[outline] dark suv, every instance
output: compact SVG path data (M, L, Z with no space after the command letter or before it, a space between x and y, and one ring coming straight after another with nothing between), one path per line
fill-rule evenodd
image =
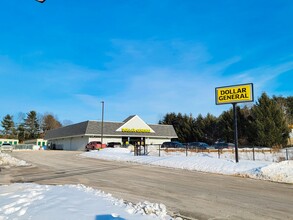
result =
M211 147L207 144L203 142L191 142L187 144L187 147L190 149L207 149Z
M173 142L164 142L161 146L161 148L185 148L185 147L182 143L175 141L171 141Z

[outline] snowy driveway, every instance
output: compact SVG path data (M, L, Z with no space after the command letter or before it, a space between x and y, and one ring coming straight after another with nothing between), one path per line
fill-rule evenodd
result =
M292 194L293 186L289 184L282 184L237 177L163 168L144 165L100 160L80 157L77 152L53 151L32 151L28 152L14 152L13 155L34 165L33 167L15 168L1 172L0 183L12 181L36 182L42 184L82 184L100 189L118 198L134 202L145 201L165 203L169 210L200 219L218 218L225 219L288 219L293 216L292 205Z

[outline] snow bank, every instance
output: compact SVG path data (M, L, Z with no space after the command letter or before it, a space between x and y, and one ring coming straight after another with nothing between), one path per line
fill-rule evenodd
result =
M248 176L255 178L268 180L278 182L293 183L293 161L291 160L287 161L284 161L279 163L275 163L264 167L260 169L256 169L254 170L250 173L248 173Z
M30 164L25 161L21 160L19 160L13 157L8 154L4 153L0 153L0 166L6 168L18 166L30 166Z
M137 204L127 203L121 199L119 200L101 191L82 185L76 185L54 186L31 184L13 184L8 186L0 186L0 220L13 219L64 219L64 215L68 219L74 220L85 219L115 219L119 220L130 219L137 220L152 219L173 219L167 213L166 206L162 204L152 203L145 201ZM25 161L16 159L8 154L0 153L0 166L7 168L14 166L30 166ZM118 155L125 153L125 151L117 149L116 151Z
M257 161L279 162L285 160L288 155L288 158L293 158L293 148L282 149L278 151L273 151L272 149L268 148L255 148L254 154L251 148L240 148L238 152L239 158L239 160L253 160L253 158ZM217 158L220 156L220 158L225 159L229 159L234 160L235 156L231 149L223 149L219 156L218 152L209 152L208 155ZM173 156L186 155L185 150L182 149L182 152L178 151L171 152L173 151L166 152L165 150L161 150L161 153L160 151L161 156ZM149 146L148 148L149 154L150 155L154 156L158 156L159 154L158 147ZM197 152L188 151L188 156L194 156L198 154ZM287 154L286 150L288 150Z
M31 184L14 184L7 186L0 186L0 219L27 219L36 220L40 219L44 220L48 219L66 219L77 220L81 219L85 220L100 219L134 220L165 219L173 219L167 215L166 207L162 204L155 204L147 202L139 203L138 204L126 203L122 200L118 200L110 195L98 190L82 185L69 185L59 186L39 185L29 183Z
M146 202L141 202L137 204L127 203L101 191L82 185L76 185L54 186L31 184L13 184L8 186L0 186L0 220L13 219L49 219L64 219L64 215L68 219L74 220L85 219L113 219L122 220L127 219L131 220L158 219L173 219L167 213L166 205ZM278 163L259 161L249 161L241 160L238 164L230 159L220 159L208 154L198 154L188 157L180 155L163 157L149 156L134 156L128 149L118 148L112 149L105 149L98 151L94 151L83 153L82 156L100 159L122 161L146 164L191 170L241 176L279 182L293 183L293 161L285 161ZM30 165L25 162L9 156L11 155L0 153L0 165L13 166L25 166Z
M274 163L266 161L260 161L242 160L238 163L231 159L223 158L217 158L214 154L199 153L186 157L184 153L180 155L168 156L133 156L133 153L124 148L107 148L99 151L92 151L81 154L82 156L99 159L121 161L145 164L160 166L197 171L231 175L247 176L253 178L289 183L293 183L293 174L292 161L286 161L279 163Z

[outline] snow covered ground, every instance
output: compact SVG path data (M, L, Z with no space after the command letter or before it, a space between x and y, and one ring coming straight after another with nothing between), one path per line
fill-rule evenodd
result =
M290 160L277 163L265 161L239 160L237 164L233 158L234 155L226 153L226 155L222 155L219 160L217 153L195 153L186 157L184 153L174 153L177 155L166 155L163 150L161 153L161 157L157 156L133 156L133 152L125 148L107 148L99 151L93 151L82 153L81 156L99 159L121 161L145 164L189 170L231 175L234 175L278 182L293 183L293 160Z
M69 220L125 220L154 220L159 219L165 220L172 219L167 213L167 209L164 204L150 203L146 201L135 204L116 199L110 195L98 190L82 185L62 185L57 186L41 185L29 183L23 184L13 184L0 186L0 220L17 219L44 220L48 219L61 220L71 219ZM8 154L0 153L0 168L5 169L17 166L30 166L30 164L12 157Z
M109 194L81 185L50 186L28 183L26 184L13 184L5 186L0 186L0 220L13 219L69 219L73 220L86 219L102 220L145 219L173 219L167 213L166 207L162 204L157 204L145 202L137 204L133 204L114 198ZM133 156L133 152L124 148L109 148L98 151L84 152L80 156L106 160L111 160L146 164L156 166L161 166L173 168L215 173L229 175L234 175L278 182L293 183L293 160L278 162L270 162L276 160L266 155L266 161L256 161L240 159L239 163L235 163L234 155L227 152L221 155L220 160L217 153L193 153L186 157L184 153L169 153L161 152L160 158L155 150L150 156ZM0 153L0 167L8 168L12 166L30 166L24 161L18 160L6 154Z
M45 220L47 219L62 220L68 219L73 220L121 220L127 219L134 220L172 219L166 213L166 207L162 204L154 204L146 202L136 204L126 203L122 200L115 199L109 194L81 185L72 185L56 186L40 185L29 183L25 184L15 184L4 186L0 186L0 220L16 219Z
M0 169L1 167L4 168L9 168L15 166L30 166L30 164L29 164L25 161L16 159L16 158L10 156L9 154L3 153L0 152Z

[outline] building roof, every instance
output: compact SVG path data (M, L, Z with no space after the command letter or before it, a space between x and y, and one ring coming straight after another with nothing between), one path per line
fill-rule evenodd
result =
M125 123L129 121L137 115L132 115L130 116L123 121Z
M172 125L152 125L148 124L149 127L155 131L154 133L144 132L135 133L133 132L129 132L115 131L129 121L134 116L129 116L124 122L104 122L103 129L103 136L107 137L108 136L127 136L160 137L173 138L177 138L177 135ZM80 123L74 124L56 129L51 130L47 131L44 139L48 140L53 139L57 139L70 137L77 136L101 136L101 128L102 122L94 121L86 121Z

